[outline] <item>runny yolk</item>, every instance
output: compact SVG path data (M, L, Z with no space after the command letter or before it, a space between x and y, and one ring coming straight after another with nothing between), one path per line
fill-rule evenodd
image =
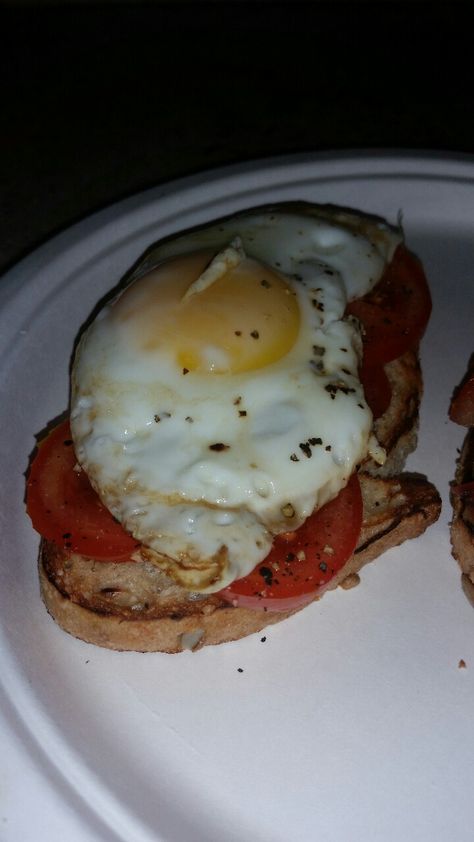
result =
M131 286L114 306L114 317L119 319L127 330L131 330L143 351L152 353L162 348L172 352L180 369L217 374L243 372L257 369L275 362L287 354L294 344L298 335L300 318L296 296L282 277L273 270L257 261L246 257L236 266L230 268L202 290L187 296L187 292L200 276L213 257L212 253L202 251L169 260Z

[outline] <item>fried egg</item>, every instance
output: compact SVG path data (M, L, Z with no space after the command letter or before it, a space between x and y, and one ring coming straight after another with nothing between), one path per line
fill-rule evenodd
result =
M371 217L299 204L245 212L165 242L148 252L130 285L103 309L79 342L72 373L71 428L78 460L107 508L142 545L142 553L189 590L213 592L248 574L268 554L275 534L296 529L317 508L334 498L372 447L372 419L358 376L361 341L358 324L343 317L347 301L364 294L377 282L401 239L399 231Z

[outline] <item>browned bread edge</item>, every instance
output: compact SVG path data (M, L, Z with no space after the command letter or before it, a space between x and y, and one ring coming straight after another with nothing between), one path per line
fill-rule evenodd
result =
M50 614L63 629L86 642L117 650L178 652L185 648L198 648L241 638L287 618L296 611L276 612L235 607L225 603L216 595L190 602L187 593L170 583L175 592L166 608L166 614L151 616L148 608L115 605L111 588L109 604L98 611L91 592L68 594L65 588L65 567L71 558L48 541L43 541L40 554L39 569L42 597ZM361 568L387 550L410 538L417 537L438 518L441 504L437 490L423 477L404 474L394 478L377 478L362 472L360 476L364 505L364 518L357 548L342 570L331 580L330 588L351 586L357 583ZM99 568L99 576L104 572L104 562L89 562ZM189 613L184 612L187 603Z
M451 500L453 508L453 518L451 524L451 542L453 556L458 562L462 572L462 585L468 599L474 604L474 505L456 494L451 493ZM455 484L460 485L474 480L474 427L470 427L467 433L457 462L455 478Z

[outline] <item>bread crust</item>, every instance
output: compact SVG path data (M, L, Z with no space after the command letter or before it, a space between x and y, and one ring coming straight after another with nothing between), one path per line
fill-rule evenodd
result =
M453 519L451 525L451 541L453 557L457 560L462 572L462 580L463 590L470 601L474 606L474 504L467 499L451 491L451 500L453 508ZM460 485L474 481L474 426L467 431L457 463L455 477L455 484Z
M229 605L216 594L195 599L146 561L127 565L94 561L75 554L71 556L48 541L43 541L40 550L39 571L42 597L50 614L63 629L86 642L113 649L147 652L156 651L175 653L185 648L195 649L241 638L287 618L299 609L283 612L256 610ZM360 476L364 510L362 527L357 548L344 567L329 583L328 589L356 584L361 568L386 550L421 534L439 515L441 503L437 490L423 477L405 474L395 478L373 477L364 472Z
M422 376L420 367L418 349L406 351L401 357L385 365L385 370L391 386L391 401L387 410L374 424L374 433L381 446L385 449L387 456L386 462L381 467L371 460L364 464L364 469L375 475L382 476L393 476L400 473L403 469L407 456L416 449L417 441L420 403L423 392Z

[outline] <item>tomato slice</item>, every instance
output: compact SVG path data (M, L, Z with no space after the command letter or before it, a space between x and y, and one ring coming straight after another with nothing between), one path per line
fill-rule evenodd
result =
M365 398L372 412L374 420L382 416L390 405L392 393L391 386L387 376L383 365L367 365L364 359L362 365L359 371L359 376L364 389Z
M429 288L420 261L401 244L397 249L392 260L377 285L366 295L349 303L346 312L358 318L364 327L363 343L364 349L364 361L367 366L379 366L399 357L406 351L416 346L424 333L431 311L432 304Z
M235 605L253 608L269 609L273 611L285 611L302 606L313 599L315 595L323 591L337 571L341 569L356 547L361 527L363 510L360 485L357 475L353 475L346 486L336 498L310 516L297 531L277 536L267 557L247 576L235 582L220 592L221 596Z
M45 538L65 549L96 559L106 561L127 561L139 545L122 527L103 505L91 485L84 471L75 469L77 463L71 438L69 421L65 421L58 426L41 442L31 467L27 483L27 510L35 529Z
M449 416L452 421L460 425L468 427L474 426L474 371L469 373L455 393L452 399L449 412Z

